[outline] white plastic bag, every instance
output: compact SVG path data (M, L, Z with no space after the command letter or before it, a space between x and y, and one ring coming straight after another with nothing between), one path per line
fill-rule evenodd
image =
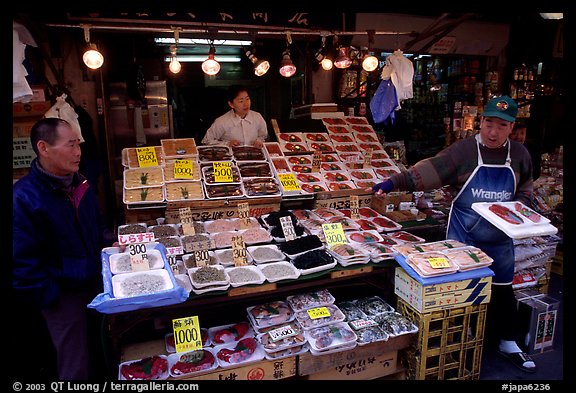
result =
M65 101L67 94L63 94L56 98L56 102L44 115L45 118L59 118L65 120L70 123L72 127L78 134L80 142L85 142L81 132L81 128L78 119L78 115L75 111L70 104Z

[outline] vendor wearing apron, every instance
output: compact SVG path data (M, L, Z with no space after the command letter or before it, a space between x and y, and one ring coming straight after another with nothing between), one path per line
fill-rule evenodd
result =
M533 188L532 177L532 163L529 153L523 145L509 139L518 111L517 103L506 95L492 99L485 105L479 133L454 143L433 157L422 160L406 171L394 175L387 180L374 186L372 190L378 195L395 190L410 191L427 191L447 186L452 186L454 195L448 223L447 237L480 248L495 261L490 267L494 272L489 313L486 330L499 338L499 353L512 361L514 365L527 372L536 372L536 367L532 359L520 349L516 342L517 330L517 309L512 284L514 273L514 247L513 240L474 211L470 205L476 202L520 201L530 207Z

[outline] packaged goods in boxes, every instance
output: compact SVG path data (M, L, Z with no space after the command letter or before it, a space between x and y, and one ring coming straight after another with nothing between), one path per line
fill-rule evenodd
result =
M110 268L110 256L120 251L117 247L104 248L101 253L103 285L103 292L97 295L88 306L102 313L109 314L122 312L151 307L155 307L180 303L188 299L188 292L176 282L175 278L166 256L166 248L161 243L146 243L150 250L158 250L164 263L164 268L140 272L136 272L113 275Z
M396 260L400 266L396 268L395 277L395 294L420 312L426 312L469 305L488 303L490 299L493 271L487 267L433 277L422 277L409 266L401 255L397 255Z
M408 369L408 379L427 380L434 380L455 379L460 380L479 379L487 309L486 303L433 311L425 313L419 312L402 299L398 299L397 306L398 311L413 322L419 329L418 340L404 353Z

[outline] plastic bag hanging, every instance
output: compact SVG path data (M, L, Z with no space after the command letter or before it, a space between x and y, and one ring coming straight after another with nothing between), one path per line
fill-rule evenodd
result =
M56 102L44 115L45 118L59 118L67 121L78 134L79 141L84 143L84 138L83 138L80 125L78 119L78 115L72 106L64 100L68 97L65 93L56 98Z
M370 102L370 108L372 115L375 124L386 123L389 118L393 125L395 121L394 111L398 108L398 101L395 87L390 79L382 80L379 85Z

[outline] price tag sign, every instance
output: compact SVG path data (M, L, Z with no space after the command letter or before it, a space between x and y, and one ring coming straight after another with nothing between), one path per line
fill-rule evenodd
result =
M196 316L192 316L172 320L176 352L185 352L202 348L202 340L198 317Z
M359 330L363 328L376 326L378 325L374 320L370 319L356 319L358 320L350 321L349 323L351 327L355 330Z
M237 236L233 236L232 239L233 257L235 266L242 266L247 265L247 260L246 247L243 239L241 235Z
M428 262L432 268L439 269L446 268L450 267L450 264L449 264L447 259L442 257L434 257L436 258L431 258L427 259Z
M278 178L282 186L285 191L300 191L301 189L299 184L294 174L292 173L278 173Z
M249 204L246 202L241 202L243 203L238 203L237 207L238 209L238 216L240 220L240 225L241 229L247 229L251 227L251 223L249 209Z
M322 161L322 151L320 150L315 150L313 154L312 167L312 172L320 172L320 169Z
M172 255L168 255L167 257L169 265L174 274L179 274L179 270L178 263L176 256Z
M141 243L137 244L129 244L128 247L130 257L132 272L141 271L145 271L150 270L149 260L146 252L146 248L145 244Z
M308 316L312 319L316 319L328 317L331 315L327 307L315 307L317 308L312 308L307 310Z
M297 236L290 216L283 216L285 217L280 217L280 221L284 236L286 240L287 241L294 240Z
M156 239L153 232L147 232L145 233L128 234L122 235L118 235L118 242L120 245L124 245L140 243L147 243L152 242Z
M232 182L233 180L231 162L213 162L213 169L215 178L215 182Z
M363 168L369 168L372 166L371 163L373 151L373 148L367 148L365 151L363 163Z
M195 230L194 228L192 215L190 207L186 207L184 208L180 208L179 211L180 220L181 222L184 235L193 235L195 234Z
M294 329L292 325L288 324L289 325L284 325L280 327L273 329L268 332L268 334L270 338L273 342L289 337L294 336L298 334L298 331Z
M198 267L202 267L207 266L210 260L209 250L205 249L201 249L195 250L193 252L197 268Z
M343 228L341 223L326 223L321 225L322 227L326 242L329 248L338 244L343 244L348 242L344 234Z
M392 204L387 204L385 210L388 213L393 212L395 208L395 204L391 203Z
M174 172L173 174L175 179L192 179L193 177L194 169L193 165L193 161L188 159L176 159L174 162Z
M158 166L158 161L155 149L152 145L151 147L146 147L136 148L138 163L139 167L145 167Z
M359 199L358 195L352 195L351 194L350 199L351 219L360 219L359 210Z

